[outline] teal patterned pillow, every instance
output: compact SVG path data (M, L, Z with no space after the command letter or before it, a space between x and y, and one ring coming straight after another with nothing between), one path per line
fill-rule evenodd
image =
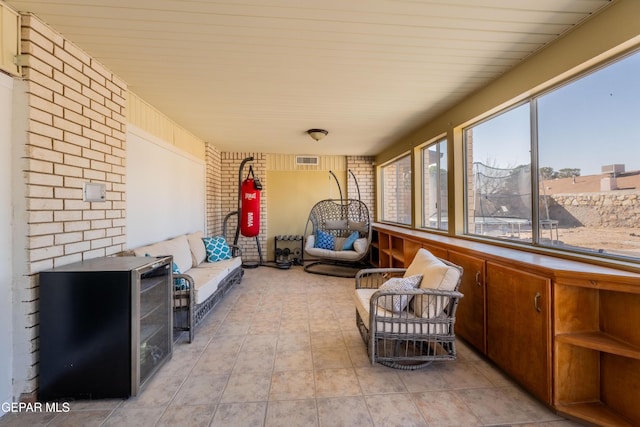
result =
M224 237L222 236L216 236L214 237L204 237L203 240L207 256L207 262L215 262L230 259L232 258L231 250Z
M332 235L322 231L323 230L318 230L316 236L315 247L318 248L330 250L335 250L335 240Z
M189 284L187 280L183 278L175 278L174 280L174 284L175 290L188 290L189 288ZM181 272L175 262L173 262L172 270L173 274L181 274Z

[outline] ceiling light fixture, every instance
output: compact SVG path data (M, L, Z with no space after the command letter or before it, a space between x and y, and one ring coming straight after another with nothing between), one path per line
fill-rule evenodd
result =
M318 141L324 138L328 133L329 132L323 129L310 129L306 131L314 140Z

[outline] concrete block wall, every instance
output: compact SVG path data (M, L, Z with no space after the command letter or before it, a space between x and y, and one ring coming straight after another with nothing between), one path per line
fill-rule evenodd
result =
M16 285L18 304L16 324L27 329L30 342L14 342L18 354L23 353L30 361L26 371L17 368L16 385L27 400L36 388L37 362L37 272L53 267L91 258L113 254L122 250L126 242L125 215L126 84L111 72L38 19L26 14L22 19L22 50L27 64L23 69L27 117L25 121L26 139L20 156L24 183L22 199L14 205L24 207L24 215L16 214L17 228L25 230L25 257L21 257L19 271L24 271L23 282ZM83 202L83 185L88 182L105 184L106 202Z

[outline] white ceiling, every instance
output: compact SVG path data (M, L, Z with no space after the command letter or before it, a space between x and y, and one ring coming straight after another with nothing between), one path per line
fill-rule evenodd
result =
M8 0L8 4L20 12L32 12L127 82L129 89L194 134L224 151L250 151L272 153L373 155L492 80L608 4L609 0L170 0ZM320 142L313 141L305 132L308 128L325 128L330 134Z

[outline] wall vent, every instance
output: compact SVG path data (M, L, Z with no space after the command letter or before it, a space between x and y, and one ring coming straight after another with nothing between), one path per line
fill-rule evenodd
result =
M296 166L318 166L319 164L319 156L296 156L295 162Z

